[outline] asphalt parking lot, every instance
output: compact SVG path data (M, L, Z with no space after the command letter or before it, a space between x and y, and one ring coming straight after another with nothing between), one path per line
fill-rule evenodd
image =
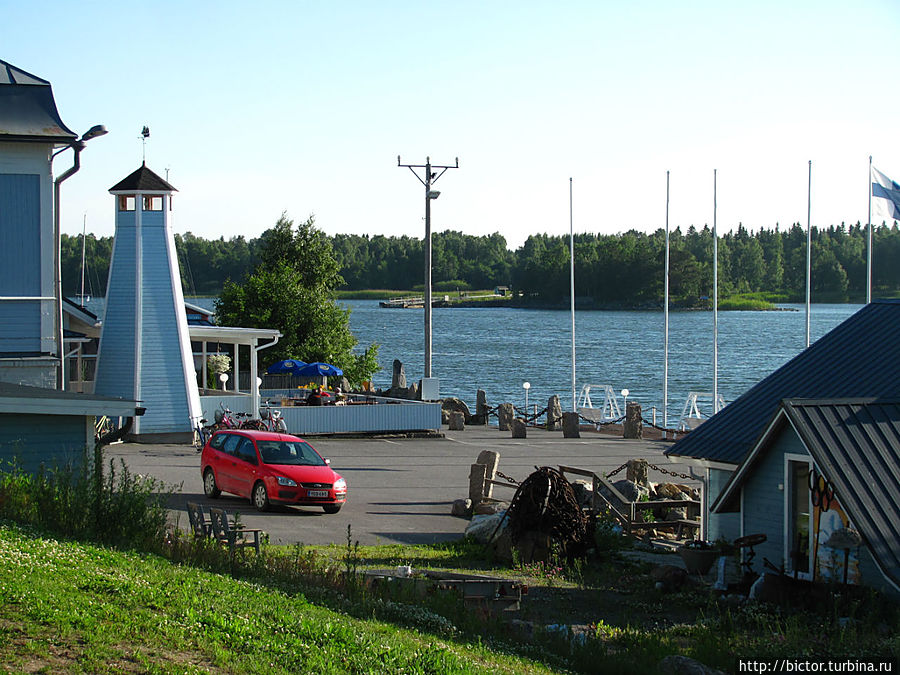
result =
M452 501L468 496L469 467L482 449L500 452L499 470L520 482L538 466L568 465L607 473L632 458L642 458L670 471L690 473L685 465L671 464L662 454L670 444L658 441L630 440L584 431L580 439L563 439L562 433L529 429L527 439L514 439L496 427L468 427L462 431L443 430L444 438L312 438L308 439L348 482L348 501L338 514L327 515L318 507L275 507L268 513L255 512L247 500L226 494L215 500L204 497L200 471L200 456L191 445L116 444L107 448L107 458L122 458L131 472L152 476L176 488L168 504L173 518L183 530L189 528L185 502L198 501L203 507L222 506L231 517L238 512L245 527L261 528L269 534L271 543L346 544L348 524L354 540L363 544L430 543L461 538L469 521L449 515ZM511 499L513 489L496 488L495 497ZM674 480L651 468L650 481ZM698 483L674 478L677 482Z

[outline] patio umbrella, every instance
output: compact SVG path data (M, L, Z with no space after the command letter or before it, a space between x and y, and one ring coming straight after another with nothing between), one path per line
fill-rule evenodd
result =
M307 366L306 362L294 359L286 359L273 364L268 367L266 371L267 374L281 374L288 373L294 375L298 375L301 369Z
M315 377L320 376L331 377L343 375L343 370L331 364L320 362L314 362L305 365L294 374L301 376Z

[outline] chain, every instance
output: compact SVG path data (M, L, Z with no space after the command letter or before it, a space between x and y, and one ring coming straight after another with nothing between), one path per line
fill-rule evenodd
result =
M520 485L519 481L516 480L498 470L496 472L496 476L500 477L500 478L504 479L510 483L516 485Z
M612 477L626 468L627 464L627 463L622 465L613 471L606 474L607 478L611 478Z
M648 467L659 472L670 476L675 477L681 478L687 480L692 480L692 477L688 474L669 471L652 464L648 463Z

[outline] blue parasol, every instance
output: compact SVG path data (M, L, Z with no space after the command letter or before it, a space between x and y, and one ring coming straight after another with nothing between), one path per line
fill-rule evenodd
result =
M315 377L320 376L331 377L343 375L343 370L331 364L319 362L314 362L305 365L293 374L301 376Z
M294 359L286 359L273 364L268 367L266 371L267 374L279 374L288 373L294 375L298 375L300 370L307 366L306 362Z

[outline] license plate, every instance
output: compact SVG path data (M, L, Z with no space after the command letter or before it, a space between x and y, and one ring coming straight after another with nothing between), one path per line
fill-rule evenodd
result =
M311 498L326 498L330 495L327 490L309 490L307 495Z

